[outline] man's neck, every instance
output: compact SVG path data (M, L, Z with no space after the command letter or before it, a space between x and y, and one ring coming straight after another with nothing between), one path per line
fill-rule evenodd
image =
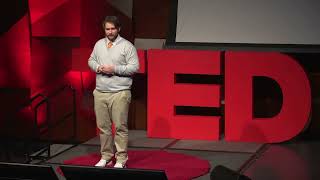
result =
M112 40L108 39L109 41L114 42L115 42L119 35L118 35Z

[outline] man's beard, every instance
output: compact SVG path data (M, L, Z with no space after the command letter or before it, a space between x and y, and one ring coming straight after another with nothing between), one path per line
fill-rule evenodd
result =
M107 36L108 39L113 42L117 37L119 35L117 35L113 36L109 37L111 36Z

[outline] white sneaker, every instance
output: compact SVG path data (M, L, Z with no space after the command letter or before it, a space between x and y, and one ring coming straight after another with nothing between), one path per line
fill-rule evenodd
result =
M124 164L117 162L116 163L114 166L114 168L125 168L126 167L125 164Z
M110 165L111 162L112 164L112 161L110 161L110 162L104 159L100 159L100 161L96 164L94 165L97 167L105 167L106 165Z

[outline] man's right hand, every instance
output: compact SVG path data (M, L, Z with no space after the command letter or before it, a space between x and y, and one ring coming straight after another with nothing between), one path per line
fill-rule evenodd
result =
M102 68L103 70L103 66L101 65L99 65L97 71L97 73L102 73L103 72Z

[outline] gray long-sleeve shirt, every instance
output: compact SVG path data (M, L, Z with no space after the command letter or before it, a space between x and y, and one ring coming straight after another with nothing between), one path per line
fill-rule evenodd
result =
M109 41L106 37L97 41L92 52L88 61L88 66L89 64L90 69L97 73L96 76L96 89L103 92L115 92L123 90L130 89L132 84L132 79L131 75L137 72L139 68L139 62L136 49L130 42L123 38L118 35L111 48L107 48L107 44ZM111 75L108 74L98 73L97 70L100 65L106 65L104 64L114 65L115 69L115 73Z

